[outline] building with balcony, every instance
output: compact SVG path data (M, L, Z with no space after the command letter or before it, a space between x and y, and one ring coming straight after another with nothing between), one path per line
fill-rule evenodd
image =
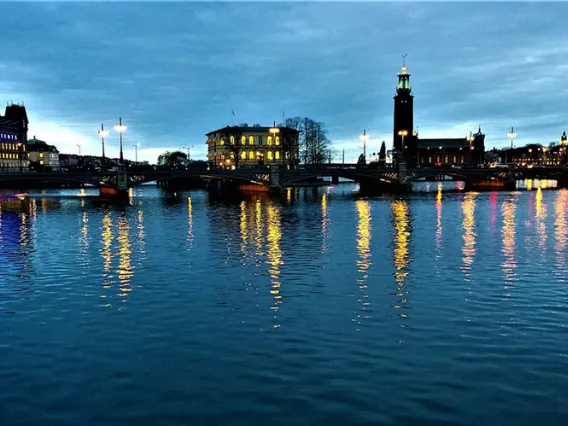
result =
M277 126L268 127L257 125L249 126L244 124L239 126L228 126L207 133L208 159L210 167L219 167L232 169L246 167L256 167L264 165L279 165L293 168L299 164L299 132L292 128Z
M59 152L55 146L47 144L46 142L38 139L35 136L28 141L28 151L26 156L31 168L38 170L53 170L59 168Z

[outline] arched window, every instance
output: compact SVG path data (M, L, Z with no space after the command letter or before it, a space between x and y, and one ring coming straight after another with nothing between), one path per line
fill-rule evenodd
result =
M280 145L280 138L281 137L277 136L275 138L275 145Z
M233 145L235 144L235 140L234 136L230 136L230 144Z
M249 150L249 160L254 160L255 156L254 153L255 152L251 150L250 152Z
M242 160L246 160L247 156L246 153L247 152L243 150L241 153L240 157Z
M225 142L224 138L220 138L220 145L224 145L225 143Z
M243 136L241 138L241 144L244 145L246 144L246 138L247 137Z
M278 160L280 159L280 151L276 151L275 154L275 159Z
M267 145L272 145L272 138L273 137L269 136L267 138Z
M268 152L267 150L267 160L272 160L273 158L273 152L269 150Z
M249 137L249 145L253 145L254 143L254 139L252 135L250 136Z

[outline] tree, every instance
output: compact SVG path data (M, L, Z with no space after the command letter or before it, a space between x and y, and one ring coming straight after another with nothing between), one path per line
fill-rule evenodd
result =
M292 117L285 120L281 125L295 129L300 132L299 148L300 154L300 160L305 164L317 165L328 161L333 157L333 153L331 149L331 142L327 136L327 131L324 124L316 121L308 117Z
M166 151L166 152L158 156L158 165L162 166L166 166L172 168L177 168L183 166L187 161L187 154L180 151L176 151L172 152Z
M379 152L379 158L378 160L381 165L385 165L386 161L386 146L385 141L383 141Z
M230 161L234 162L235 168L238 168L241 157L241 153L245 147L245 143L247 142L242 140L243 134L242 127L238 126L227 126L220 131L221 137L224 141L224 145L230 153L231 158Z

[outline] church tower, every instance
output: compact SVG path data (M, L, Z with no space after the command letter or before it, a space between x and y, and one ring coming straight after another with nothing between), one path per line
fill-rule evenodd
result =
M406 65L404 60L401 71L398 75L398 83L394 100L394 117L393 140L393 149L398 152L395 158L405 159L407 163L407 167L416 167L417 145L417 138L414 134L413 121L413 97L410 84L410 75L407 71Z

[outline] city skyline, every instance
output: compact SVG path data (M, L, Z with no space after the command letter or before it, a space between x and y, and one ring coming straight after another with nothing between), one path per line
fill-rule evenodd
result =
M362 150L359 136L365 128L370 135L367 152L378 151L382 140L391 148L393 98L403 53L407 53L407 64L415 97L415 123L421 136L462 137L481 126L487 137L486 148L507 146L507 133L513 125L517 134L516 144L556 142L568 125L564 98L568 93L564 76L568 69L567 48L562 42L562 33L549 24L568 10L565 4L552 3L545 8L537 4L451 4L403 3L320 4L216 3L151 4L98 3L16 3L0 5L7 26L21 29L7 34L0 42L4 55L0 62L0 100L26 103L30 120L30 134L57 146L61 152L75 153L79 142L84 154L100 155L100 141L97 134L101 121L111 130L121 115L128 129L124 135L125 157L134 158L134 144L139 143L138 159L155 162L160 152L192 145L192 159L206 159L206 131L232 123L269 124L286 116L308 116L325 123L336 151L346 150L346 161L354 161ZM118 157L118 133L112 132L106 140L107 156Z

